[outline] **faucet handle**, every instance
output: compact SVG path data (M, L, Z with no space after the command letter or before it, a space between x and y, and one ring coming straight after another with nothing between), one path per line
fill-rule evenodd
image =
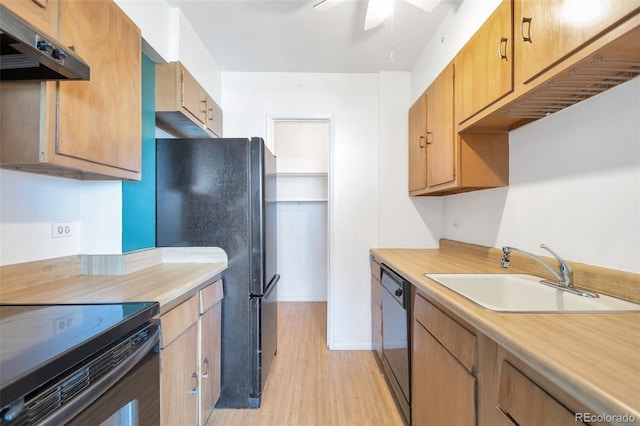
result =
M562 258L549 247L545 244L541 244L540 247L546 250L552 254L556 258L558 262L558 267L563 279L564 284L570 287L574 286L572 285L572 269L570 265L565 262Z

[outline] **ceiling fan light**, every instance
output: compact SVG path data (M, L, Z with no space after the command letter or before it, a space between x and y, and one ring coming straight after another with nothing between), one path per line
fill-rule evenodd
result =
M368 4L367 9L365 20L364 31L375 27L383 23L385 19L392 14L393 8L393 0L369 0Z

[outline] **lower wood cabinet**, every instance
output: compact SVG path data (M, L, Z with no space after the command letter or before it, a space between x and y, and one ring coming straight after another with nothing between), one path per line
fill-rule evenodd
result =
M575 413L589 413L594 412L545 378L533 368L464 321L443 311L429 300L422 290L416 289L413 316L412 365L412 424L423 426L435 425L504 426L572 425L583 424Z
M568 425L585 424L577 419L574 413L566 408L526 376L515 368L508 361L503 361L499 387L498 406L499 416L510 424L522 426L547 425Z
M162 316L161 367L161 423L166 426L181 425L205 425L220 394L221 315L222 281L218 280Z
M412 425L476 425L476 377L472 371L475 365L475 336L454 321L420 295L415 296L412 350Z
M371 257L371 306L372 328L372 341L375 352L376 351L379 361L382 361L383 357L382 350L383 345L382 326L382 286L380 280L380 265Z

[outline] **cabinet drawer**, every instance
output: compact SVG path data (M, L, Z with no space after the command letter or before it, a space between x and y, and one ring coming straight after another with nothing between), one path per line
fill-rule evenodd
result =
M520 426L533 425L574 425L583 423L576 421L575 415L509 363L505 361L502 365L500 380L498 402L499 408Z
M184 332L191 326L197 322L198 318L198 300L197 296L194 296L189 299L165 314L161 316L162 337L161 342L161 347L163 348L167 346Z
M421 323L465 368L471 372L475 372L476 362L476 336L474 335L418 294L415 299L414 314L415 319Z
M200 291L200 309L199 313L202 314L215 305L220 302L223 298L223 285L222 280L218 280L201 290Z

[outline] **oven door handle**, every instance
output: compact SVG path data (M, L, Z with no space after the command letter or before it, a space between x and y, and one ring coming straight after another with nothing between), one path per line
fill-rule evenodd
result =
M87 388L78 396L38 424L40 426L53 426L67 423L86 408L97 399L137 365L155 346L159 342L160 328L157 326L155 332L131 355L120 364L104 376L97 380L94 384Z

